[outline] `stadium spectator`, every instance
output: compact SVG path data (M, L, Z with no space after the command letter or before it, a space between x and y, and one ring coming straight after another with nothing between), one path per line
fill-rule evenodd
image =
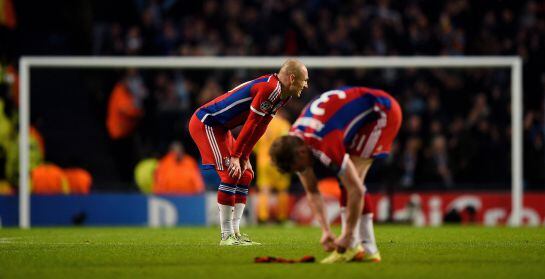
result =
M122 180L127 183L132 182L132 174L138 158L137 139L135 135L135 131L143 114L142 105L143 98L147 95L147 89L138 72L134 70L129 70L124 78L116 84L109 98L106 125L111 141L111 151Z
M70 189L67 178L64 172L61 168L56 165L48 163L44 163L34 168L31 172L32 193L35 194L45 195L68 194L70 193Z
M106 124L109 134L112 139L123 139L133 134L143 113L142 108L142 100L145 96L147 94L145 86L141 78L135 70L130 70L122 81L116 84L110 96L108 107L107 123Z
M156 138L152 142L151 146L158 148L157 150L163 150L167 149L173 139L180 139L184 137L182 131L186 131L188 122L192 108L191 91L194 85L186 79L181 72L176 72L171 75L163 72L159 74L155 77L155 88L153 92L146 100L146 115L143 120L143 131L147 131L142 136Z
M158 163L155 173L155 180L152 191L154 194L163 195L194 195L202 193L204 190L204 183L197 163L195 159L185 153L183 145L178 142L176 142L171 145L169 153L164 156Z
M86 170L81 168L64 168L63 171L66 177L68 183L69 189L69 194L74 194L85 195L90 193L90 189L92 184L92 177L90 173Z
M432 165L429 170L432 177L438 177L438 182L442 183L447 189L453 186L453 180L451 171L449 165L449 161L448 157L447 148L446 138L441 135L436 135L431 141L431 145L429 148L426 161Z

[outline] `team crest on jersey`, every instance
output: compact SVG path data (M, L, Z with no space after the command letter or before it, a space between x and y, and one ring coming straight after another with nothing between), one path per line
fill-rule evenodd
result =
M228 167L230 166L230 157L225 157L224 159L223 157L224 164L227 168Z
M261 110L266 112L270 111L270 110L272 107L272 103L269 101L267 100L265 101L260 104L260 108Z

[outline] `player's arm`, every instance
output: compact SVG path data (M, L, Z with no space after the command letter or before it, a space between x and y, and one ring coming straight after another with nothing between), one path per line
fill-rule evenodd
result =
M343 163L343 166L339 174L339 178L347 192L347 223L343 232L336 242L338 249L342 250L349 246L353 236L355 227L362 210L363 204L363 197L365 190L362 182L359 177L355 166L349 156L345 156Z
M334 249L334 236L331 232L329 224L327 220L326 214L326 210L324 204L323 199L318 189L318 182L316 176L312 167L308 167L308 168L301 172L296 172L305 190L306 194L308 200L312 210L319 223L322 230L322 234L321 243L326 251L330 251Z
M234 177L240 177L243 170L241 168L241 160L243 162L247 161L252 150L257 142L265 132L269 123L272 119L272 117L267 109L272 109L272 105L268 98L275 89L265 84L257 88L258 91L250 106L250 112L248 118L244 124L236 140L231 160L230 175ZM262 104L267 103L268 106Z
M244 170L241 166L249 164L248 158L253 148L261 136L265 133L268 124L272 118L270 115L259 115L253 112L250 112L249 116L242 129L236 141L232 156L229 170L232 177L240 177L240 176Z

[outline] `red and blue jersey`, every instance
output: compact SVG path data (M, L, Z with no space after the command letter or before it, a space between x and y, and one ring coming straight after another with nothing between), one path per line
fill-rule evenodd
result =
M261 116L270 115L274 115L279 108L285 104L287 100L282 101L280 97L281 86L276 74L269 74L244 83L236 87L202 106L197 110L196 115L205 125L212 126L221 126L230 129L243 125L251 111Z
M401 110L396 100L384 91L362 87L343 87L336 90L328 91L313 99L305 108L292 126L290 134L298 136L308 144L316 157L325 165L339 172L344 169L348 155L354 155L366 158L374 158L387 156L401 124Z
M230 130L243 124L242 129L235 143L232 156L247 159L257 141L262 135L275 113L289 101L291 97L281 99L281 84L276 74L269 74L244 83L200 107L195 114L198 119L205 125L213 128L220 127L226 130Z

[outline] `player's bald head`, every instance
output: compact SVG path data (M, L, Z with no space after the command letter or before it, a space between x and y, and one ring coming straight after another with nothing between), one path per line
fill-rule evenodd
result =
M300 97L302 90L308 87L308 71L305 65L300 61L296 59L287 59L282 65L278 74L278 77L282 85L282 97L291 96Z
M282 65L280 69L279 74L284 75L288 75L293 74L297 77L305 76L305 74L307 71L306 66L300 61L296 59L287 59Z

